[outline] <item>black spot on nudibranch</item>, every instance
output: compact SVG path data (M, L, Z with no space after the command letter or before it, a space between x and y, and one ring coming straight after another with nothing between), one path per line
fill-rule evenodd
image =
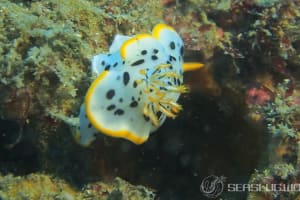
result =
M177 59L173 56L170 55L169 57L169 61L172 62L173 60L176 61Z
M178 77L177 79L177 85L180 85L181 83L180 79Z
M130 79L130 76L128 72L124 72L123 75L123 82L125 86L127 85Z
M131 66L136 66L144 63L146 61L143 59L139 59L141 60L138 60L132 63Z
M183 56L184 50L183 46L181 46L180 51L180 55Z
M91 128L92 126L90 122L88 125L88 128Z
M135 80L133 83L133 88L136 88L137 86L137 82Z
M138 102L136 101L134 101L130 103L130 107L134 107L133 108L138 106Z
M148 122L150 119L148 116L144 115L143 116L146 122Z
M170 45L170 49L174 50L176 46L175 47L175 42L171 41L173 42L170 42L169 47Z
M108 99L112 99L114 97L115 93L116 92L112 89L110 89L106 94L106 98Z
M113 65L113 67L116 67L118 64L118 62L115 62Z
M159 58L155 55L154 55L152 56L151 57L152 60L157 60Z
M147 50L142 50L141 53L141 55L146 55L147 54Z
M161 119L162 114L163 113L159 111L159 112L156 113L157 119L158 117L160 121L162 118Z
M158 49L154 49L153 52L155 54L156 54L160 51Z
M112 65L107 64L109 65L106 65L105 70L109 70L111 66Z
M171 41L169 45L172 50L176 49L175 48L175 44L172 40L172 43Z
M124 110L120 109L117 109L114 113L114 115L123 115L124 114Z
M107 109L109 111L113 110L113 108L114 110L116 106L113 104L112 104L108 106Z

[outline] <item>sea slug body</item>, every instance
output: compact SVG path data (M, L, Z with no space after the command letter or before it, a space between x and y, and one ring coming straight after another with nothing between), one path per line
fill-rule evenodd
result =
M173 28L164 24L157 24L153 29L151 34L139 34L131 37L129 36L116 35L114 40L107 54L100 54L93 57L91 69L97 76L88 89L83 105L81 107L79 116L80 120L78 129L74 133L77 142L85 146L89 145L95 138L98 132L114 137L123 138L128 140L136 144L143 144L148 138L150 133L158 129L164 122L167 117L175 118L178 113L182 108L177 102L181 94L187 92L187 88L183 83L183 71L196 69L202 67L202 63L183 63L183 52L184 48L183 41Z

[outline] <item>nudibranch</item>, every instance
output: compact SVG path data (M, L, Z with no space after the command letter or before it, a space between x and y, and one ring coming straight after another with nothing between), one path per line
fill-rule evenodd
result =
M183 54L184 48L183 41L175 30L170 26L163 24L157 24L153 29L151 34L140 34L133 36L116 35L112 44L107 54L100 54L93 57L91 69L97 78L93 81L86 94L83 105L81 106L79 118L79 127L74 133L77 142L85 146L89 145L95 139L98 132L114 137L123 138L128 140L136 144L143 144L148 138L150 133L158 129L164 122L167 117L174 118L182 108L177 102L180 94L187 92L187 88L183 83L183 71L198 69L204 66L200 63L183 63Z

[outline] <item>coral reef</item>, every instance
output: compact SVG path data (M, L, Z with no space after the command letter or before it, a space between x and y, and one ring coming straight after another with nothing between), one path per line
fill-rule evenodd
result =
M11 1L1 0L0 5L0 170L0 198L8 199L9 193L24 199L32 199L46 196L55 199L117 199L154 199L152 191L141 186L134 187L120 179L102 182L98 180L111 180L118 176L137 185L142 184L156 188L158 199L202 199L203 195L198 191L202 178L212 174L228 176L228 182L259 183L299 183L300 148L299 141L300 118L299 114L300 94L300 39L299 35L300 19L300 0L210 0L166 0L132 1L114 0L110 1L82 0ZM89 69L91 57L106 50L116 34L130 35L141 32L149 32L154 25L163 22L173 26L184 39L186 50L184 56L186 61L199 61L205 63L206 67L185 76L185 83L190 86L191 92L178 100L184 109L175 122L169 121L154 134L148 142L139 147L133 146L126 141L100 136L92 146L85 149L76 145L73 141L68 127L60 121L55 119L54 115L65 116L78 115L80 105L91 80L91 74ZM248 199L298 199L300 194L290 193L249 193ZM247 194L229 194L229 199L246 199ZM32 196L23 196L22 189L29 189ZM35 174L42 171L52 175ZM135 193L138 197L129 197ZM226 194L221 199L227 199Z
M140 200L153 200L155 196L154 191L142 186L134 186L123 180L117 177L112 181L107 183L99 182L91 183L85 186L80 190L71 186L71 185L60 179L56 177L49 176L44 174L31 174L23 177L21 176L14 177L13 175L0 176L0 198L7 200L31 200L46 199L69 200L91 199L96 200L113 200L122 199L127 200L131 199Z
M289 90L288 83L289 85L290 80L286 79L284 83L277 86L274 99L271 103L266 105L262 107L265 114L265 118L267 123L268 129L274 137L278 136L284 138L288 137L293 138L297 137L297 129L294 125L295 122L300 119L300 108L299 103L295 100L300 97L298 95L295 91L293 94L288 94Z
M61 180L54 177L49 176L42 174L31 174L24 177L15 177L12 175L0 176L0 198L9 200L11 199L20 200L31 199L29 200L46 199L77 199L78 193L75 189L71 187L65 182Z
M88 185L84 187L83 191L83 195L82 195L84 199L97 199L101 200L108 199L120 199L129 200L134 199L138 200L141 199L150 200L154 200L155 196L155 192L154 191L143 186L133 186L127 182L117 177L117 178L109 183L98 182L89 184Z
M252 184L261 184L262 187L261 192L255 192L249 193L248 200L265 199L297 199L299 196L296 191L292 191L288 192L284 191L284 188L280 189L279 184L291 187L286 184L297 184L299 181L298 173L297 171L292 164L282 163L277 163L277 164L269 166L268 168L260 172L257 171L253 174L249 183ZM272 184L277 186L278 191L270 191L272 187Z
M299 98L299 90L293 87L293 83L289 79L285 79L283 83L280 83L275 87L271 89L274 96L272 100L262 105L257 104L251 108L255 113L259 114L266 124L268 132L271 134L271 138L268 144L269 150L264 157L268 160L265 166L255 172L250 179L250 183L263 185L270 184L291 184L300 182L299 175L299 159L300 155L299 137L299 129L298 122L300 119L300 109L298 100ZM250 193L248 197L249 200L258 198L263 199L275 199L279 198L296 199L296 191L291 192L277 191L271 192L264 188L263 189L264 193Z

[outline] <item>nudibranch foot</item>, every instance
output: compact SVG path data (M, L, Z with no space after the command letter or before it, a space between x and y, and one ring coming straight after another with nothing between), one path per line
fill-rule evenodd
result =
M46 111L54 118L60 120L69 125L72 134L74 139L75 139L75 142L83 146L89 146L96 138L96 134L97 136L98 132L91 124L87 118L85 111L85 106L81 105L80 109L80 113L78 117L72 117L66 116L59 112L56 112L49 110Z

